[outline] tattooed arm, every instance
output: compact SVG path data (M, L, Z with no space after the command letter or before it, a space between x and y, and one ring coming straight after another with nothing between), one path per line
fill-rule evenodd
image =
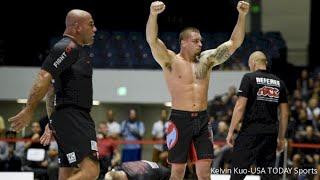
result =
M35 110L39 103L47 93L51 83L52 78L51 74L43 70L39 70L41 71L38 74L37 79L32 88L27 102L26 108L29 112L33 112Z
M246 14L248 13L249 9L249 3L243 1L239 1L237 7L239 13L237 22L230 38L231 39L222 44L215 49L205 51L202 53L200 58L205 58L208 62L208 66L211 67L224 63L236 50L236 49L240 47L244 39L245 35L245 22Z
M26 126L27 126L32 118L34 112L39 103L43 98L47 92L49 88L52 77L51 74L46 71L42 70L41 69L34 84L31 89L26 106L26 107L15 116L9 119L10 124L11 122L11 127L18 132Z
M50 118L50 117L54 110L54 89L52 85L49 88L49 89L46 96L46 108L48 117Z

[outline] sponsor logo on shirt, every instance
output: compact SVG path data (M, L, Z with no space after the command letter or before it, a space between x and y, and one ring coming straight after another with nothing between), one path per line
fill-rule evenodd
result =
M257 95L257 100L267 101L270 102L274 102L278 103L279 101L279 96L280 92L278 88L271 87L267 86L264 86L258 90Z
M68 161L70 164L74 162L76 162L76 157L75 152L72 152L67 154L66 153Z
M67 54L71 54L70 53L72 49L72 47L68 47L70 46L66 47L65 51Z
M280 94L278 89L273 87L265 86L264 86L258 90L257 95L260 96L267 96L273 98L279 98L279 94Z
M281 81L272 79L264 78L256 77L256 80L257 84L261 84L265 85L272 86L280 87L280 82Z
M63 52L61 55L53 64L55 67L55 68L59 68L58 67L61 63L67 56L66 52Z
M98 151L97 144L97 142L92 140L91 141L91 150L93 150Z

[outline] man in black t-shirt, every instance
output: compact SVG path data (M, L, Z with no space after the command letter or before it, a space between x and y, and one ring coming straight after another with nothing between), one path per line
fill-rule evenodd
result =
M106 174L105 179L106 180L169 180L170 176L170 170L167 168L157 163L144 160L140 160L142 161L136 161L126 162L122 163L122 164Z
M249 60L250 73L245 74L242 80L238 93L238 99L235 106L227 138L227 142L230 146L234 146L232 160L233 169L232 170L231 179L244 179L246 175L245 173L238 173L243 169L247 169L255 162L258 168L265 168L267 175L268 173L268 167L274 167L276 156L276 150L282 151L284 145L284 141L288 118L288 105L286 88L283 82L276 76L271 74L266 71L267 59L263 52L257 51L250 55ZM241 119L243 119L240 132L233 144L233 134ZM263 178L274 179L271 175L263 176ZM278 121L278 106L280 111L280 124Z
M96 30L91 14L82 10L75 9L70 11L66 17L66 27L63 38L54 45L42 66L36 81L31 90L26 107L14 117L10 118L11 125L14 130L19 131L29 124L32 117L37 106L44 96L47 95L46 103L49 120L49 125L46 126L45 131L40 140L41 144L48 145L53 134L58 144L59 152L59 179L96 179L99 173L99 164L97 158L97 148L95 126L93 121L89 113L92 105L92 63L89 54L89 46L93 44L94 37Z

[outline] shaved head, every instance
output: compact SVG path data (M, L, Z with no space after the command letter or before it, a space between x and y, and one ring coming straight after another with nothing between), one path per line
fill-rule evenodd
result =
M266 67L268 63L268 61L266 55L261 51L256 51L252 53L249 58L249 64L248 62L250 70L251 71L255 71L259 69L266 69Z
M252 53L249 58L249 61L253 61L257 64L266 65L267 63L267 58L265 54L261 51L256 51Z
M66 17L65 23L66 25L66 27L68 27L76 25L78 23L79 23L83 22L86 18L91 17L90 13L87 12L82 10L76 9L72 9L74 10L69 11Z
M78 44L83 45L92 45L94 40L94 35L97 30L94 24L94 22L90 13L86 11L78 9L74 9L70 11L69 11L67 15L65 20L66 28L64 34L68 36L73 38Z

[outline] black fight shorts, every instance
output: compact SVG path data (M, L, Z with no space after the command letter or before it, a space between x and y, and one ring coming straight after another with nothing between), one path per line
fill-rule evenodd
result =
M56 140L58 145L59 157L59 167L78 167L79 163L86 157L88 157L94 160L98 161L98 151L96 138L95 127L94 121L92 119L88 110L72 106L68 106L56 110L52 115L50 119L50 126L53 131L53 134Z
M206 111L196 112L192 112L176 110L172 110L171 113L166 131L167 136L166 139L169 152L168 163L186 163L189 155L190 160L193 162L203 159L213 159L213 145L211 132L208 128L208 115Z

